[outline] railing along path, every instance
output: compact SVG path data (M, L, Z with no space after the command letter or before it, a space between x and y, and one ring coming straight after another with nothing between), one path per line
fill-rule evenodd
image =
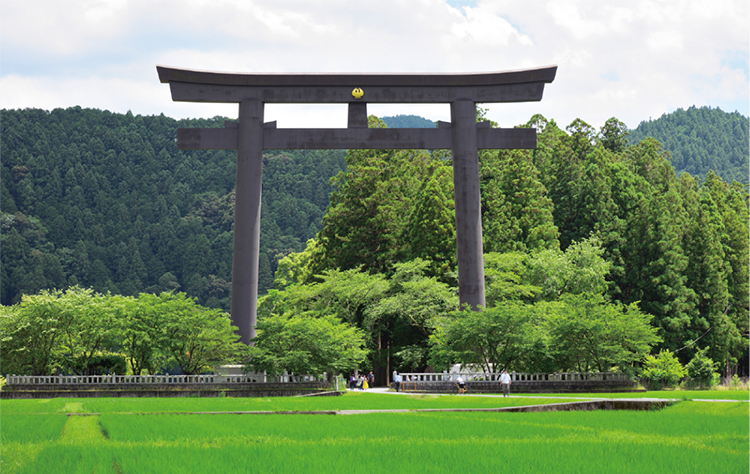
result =
M252 375L152 375L141 376L129 375L116 375L101 375L87 376L75 375L41 376L9 375L6 380L7 385L58 385L77 384L81 385L110 384L213 384L220 383L224 384L266 383L292 383L325 381L325 378L309 375L286 375L280 376Z
M605 372L583 373L574 372L554 373L525 373L509 372L512 382L521 381L547 381L551 382L590 381L629 381L630 379L626 374L613 372ZM441 383L448 382L455 382L459 374L465 382L479 381L486 382L500 382L501 373L467 372L461 372L459 373L401 373L403 382L437 382Z

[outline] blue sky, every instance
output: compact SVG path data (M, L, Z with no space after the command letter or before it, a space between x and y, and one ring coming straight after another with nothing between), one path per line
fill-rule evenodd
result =
M643 120L689 106L711 106L750 115L748 56L750 37L750 8L747 0L647 0L609 1L557 0L520 2L508 0L229 0L0 0L0 108L52 108L78 106L148 115L161 113L177 118L188 117L237 116L235 105L173 103L167 86L157 82L156 64L196 69L248 72L474 72L511 70L557 64L557 79L546 87L542 102L518 104L487 104L488 117L507 127L526 122L536 112L565 126L578 117L598 128L613 115L633 128ZM278 121L280 127L345 127L346 106L267 106L266 119ZM448 105L371 106L369 111L377 115L416 114L435 120L449 120Z

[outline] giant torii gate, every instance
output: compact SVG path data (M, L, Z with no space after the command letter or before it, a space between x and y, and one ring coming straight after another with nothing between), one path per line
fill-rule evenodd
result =
M452 149L460 304L468 303L474 309L485 304L485 298L478 156L478 149L532 149L536 147L536 129L491 129L488 123L476 123L475 103L541 101L545 84L554 81L557 66L506 72L457 74L242 74L188 70L157 66L160 82L169 83L173 101L239 103L238 122L227 122L224 129L178 129L178 149L237 149L231 309L232 322L238 327L242 342L248 343L255 336L259 251L262 171L262 150L267 149ZM348 127L344 129L278 129L275 122L264 123L264 103L348 103ZM437 129L367 129L367 103L450 103L451 123L439 122Z

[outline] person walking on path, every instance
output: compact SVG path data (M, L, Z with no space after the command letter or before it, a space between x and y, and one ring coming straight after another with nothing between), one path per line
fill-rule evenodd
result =
M509 396L510 388L510 384L512 383L511 378L507 371L507 370L504 369L500 377L500 380L504 397L508 397Z
M460 375L458 375L456 381L456 386L458 387L459 393L460 394L465 394L466 392L466 386L464 381Z
M367 378L368 384L370 388L374 387L374 375L372 371L371 370L367 376Z
M402 380L401 375L394 371L394 376L393 378L395 387L397 392L399 392L400 391L401 381Z

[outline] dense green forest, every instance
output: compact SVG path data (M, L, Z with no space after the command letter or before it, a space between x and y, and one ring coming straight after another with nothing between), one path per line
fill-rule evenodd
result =
M697 178L686 173L677 175L666 151L656 139L630 140L626 126L613 117L599 131L579 119L564 128L539 115L522 126L538 128L537 150L480 151L480 169L488 322L509 338L489 343L497 353L492 366L513 364L518 370L630 370L650 348L673 350L684 364L702 348L729 373L739 366L747 373L748 315L748 192L740 182L727 182L712 172ZM89 287L98 292L133 296L179 289L209 307L228 309L231 269L235 152L176 150L176 128L223 126L224 118L178 121L162 116L133 116L72 107L48 112L35 109L2 111L2 235L1 302L6 306L46 288ZM471 360L486 341L467 341L470 319L456 316L456 273L452 170L449 152L417 150L285 151L264 154L260 273L261 291L270 290L259 306L259 317L334 316L363 331L369 353L366 364L382 377L392 369L420 369ZM370 127L386 127L382 120L370 116ZM638 341L625 337L631 332L643 335ZM588 346L592 338L607 344ZM643 331L644 320L656 331Z
M223 127L224 118L179 121L163 116L135 116L91 109L72 108L47 111L34 109L2 111L2 192L0 196L2 244L1 304L17 303L23 294L32 294L43 288L61 288L78 284L99 291L127 295L176 289L186 292L208 306L228 309L231 272L233 210L236 153L232 151L178 151L175 140L177 127ZM344 151L290 151L264 154L260 274L261 292L272 286L276 262L290 252L304 250L306 241L318 233L331 191L329 178L345 168Z
M533 361L512 360L516 367L531 370L568 370L578 364L589 369L602 348L564 357L553 343L554 325L562 319L582 323L590 317L615 311L607 305L633 305L651 317L659 339L654 347L674 351L685 364L702 348L729 373L741 359L746 370L748 326L748 192L739 182L727 183L711 172L703 181L684 173L677 177L665 151L652 137L630 146L625 125L613 117L599 131L579 119L563 129L540 115L525 124L538 130L537 150L480 151L480 176L488 310L516 306L523 309L506 315L529 314L526 327L547 328L544 333L506 353L534 353ZM472 356L446 339L465 317L445 317L456 303L448 297L455 288L455 233L453 225L452 173L449 154L414 150L395 151L349 151L346 170L333 179L335 189L320 232L303 253L290 255L280 263L277 289L263 304L268 314L331 313L370 332L373 368L409 365L418 368ZM592 320L573 337L568 326L559 341L578 341L569 349L582 348L606 322ZM372 116L370 126L385 126ZM550 309L549 304L561 304L563 309ZM584 295L573 304L572 295Z
M749 119L737 112L727 113L718 108L705 107L697 108L693 106L686 110L680 109L654 120L643 121L635 129L630 131L630 142L635 144L647 137L653 137L661 143L664 150L669 152L678 175L684 171L703 180L710 170L728 182L735 180L746 185L750 183Z

